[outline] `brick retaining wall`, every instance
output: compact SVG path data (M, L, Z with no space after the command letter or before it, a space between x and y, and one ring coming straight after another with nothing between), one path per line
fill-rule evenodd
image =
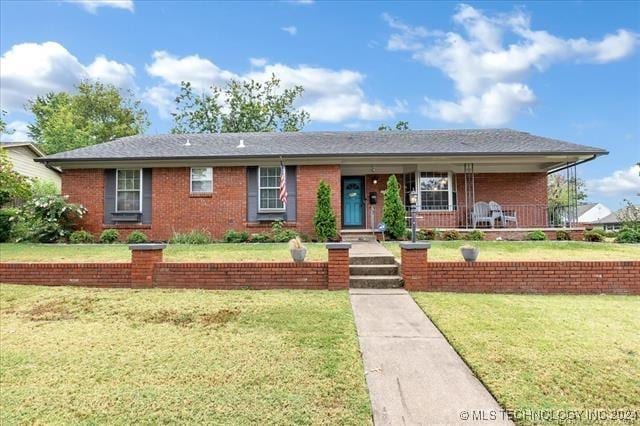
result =
M578 294L629 294L640 295L640 261L558 261L532 262L522 261L520 262L428 262L428 277L417 290L430 291L489 293L541 293Z
M16 284L28 284L57 286L58 285L71 285L97 287L131 287L131 263L125 263L0 263L0 282Z
M303 289L327 289L327 262L308 262L304 263L282 262L263 262L259 263L157 263L154 272L154 287L167 288L237 289L273 289L280 288Z

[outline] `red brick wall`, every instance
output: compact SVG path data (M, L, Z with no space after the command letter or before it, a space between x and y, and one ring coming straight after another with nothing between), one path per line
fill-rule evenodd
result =
M189 168L153 168L152 221L152 238L166 240L175 232L186 232L192 230L205 230L211 233L214 237L219 238L229 229L244 230L246 221L246 167L214 167L213 186L213 194L209 196L191 196L190 191Z
M340 166L336 165L313 165L311 166L298 166L297 175L297 229L301 232L310 235L314 235L313 221L313 217L315 213L317 188L320 181L325 180L331 188L331 202L336 215L338 230L341 225L341 173Z
M102 231L104 196L104 171L101 169L69 169L63 171L62 178L62 186L61 191L63 195L68 195L69 202L82 204L87 209L87 213L80 222L80 227L94 234L99 235Z
M169 287L215 289L273 289L280 288L303 289L327 289L327 262L307 262L303 263L283 262L264 262L262 263L166 263L156 264L154 275L154 287L169 288Z
M252 232L269 231L270 225L247 224L246 167L214 167L214 190L212 195L190 195L189 168L154 168L152 174L152 223L144 225L130 224L103 225L104 181L104 170L97 169L66 170L63 175L62 193L69 195L70 201L83 204L89 211L80 225L93 234L99 235L104 228L118 228L123 239L135 229L143 230L152 240L168 240L174 232L186 232L192 230L206 230L216 238L221 238L225 231L231 229ZM341 204L340 193L340 166L322 166L299 166L297 174L297 219L295 227L298 231L313 236L313 216L315 212L317 186L322 178L330 185L332 190L332 203L340 225Z
M640 261L596 261L592 262L568 261L559 261L555 262L428 262L428 277L423 283L420 290L433 291L492 293L548 293L571 294L640 294Z
M327 278L328 282L328 288L331 290L349 289L350 271L349 250L348 248L340 249L329 249L328 254L328 274Z
M51 285L70 285L104 287L129 287L131 280L131 263L53 263L49 264L43 263L0 263L0 282L16 284Z
M407 291L420 290L427 279L428 272L427 261L427 249L409 249L401 248L401 260L402 258L401 271L402 277L404 281L404 286Z

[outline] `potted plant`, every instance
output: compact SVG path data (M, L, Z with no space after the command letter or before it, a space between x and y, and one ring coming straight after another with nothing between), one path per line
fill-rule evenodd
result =
M302 262L305 260L307 249L302 243L299 237L295 237L297 238L292 239L288 242L292 258L296 262Z
M465 261L470 262L476 261L477 258L479 254L479 249L473 246L469 245L463 245L463 246L459 248Z

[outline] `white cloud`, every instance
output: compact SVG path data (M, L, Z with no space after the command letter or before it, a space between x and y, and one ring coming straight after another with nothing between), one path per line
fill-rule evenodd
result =
M149 88L142 95L145 101L156 108L160 117L167 119L171 118L171 114L175 109L175 103L174 101L177 95L177 91L172 88L167 86L160 85Z
M197 89L204 89L214 84L218 85L232 78L239 78L236 74L222 69L211 61L207 59L202 58L198 55L192 55L179 58L170 54L165 51L157 51L152 54L153 60L152 64L146 66L147 73L152 76L161 78L164 82L169 84L178 85L183 81L190 81Z
M122 9L134 12L134 5L133 0L64 0L69 3L73 3L79 5L89 12L94 14L97 13L97 9L101 7L108 7Z
M280 63L272 64L261 58L252 58L251 62L254 67L251 72L241 75L220 68L208 59L195 55L177 57L165 52L154 52L152 63L145 68L149 74L160 79L160 83L145 92L145 100L157 107L163 116L168 116L179 84L183 81L190 81L196 88L203 90L212 85L220 85L231 79L254 79L260 81L267 81L273 73L280 79L282 88L290 88L300 84L305 90L297 106L309 112L313 121L332 122L340 122L348 119L377 120L393 117L396 113L406 111L406 104L397 100L395 105L389 106L377 101L372 102L367 99L362 87L365 76L357 71L349 70L336 70L305 65L294 67Z
M458 99L454 101L434 100L428 99L422 111L430 117L452 122L471 121L483 125L502 125L511 120L515 114L529 106L535 99L534 91L525 84L527 76L534 71L544 71L555 63L571 61L602 64L622 59L632 54L638 45L640 39L638 34L622 29L594 41L583 38L565 39L553 35L545 31L532 29L529 16L519 9L511 13L489 16L474 7L461 4L453 17L453 22L462 30L449 32L433 31L420 26L411 26L387 14L382 17L393 31L387 42L387 50L411 52L413 58L427 66L439 69L454 83Z
M421 106L421 111L425 116L450 122L462 123L471 121L480 126L498 126L509 121L514 113L535 102L535 96L528 86L517 83L497 83L479 96L473 95L463 97L456 102L425 98L425 105Z
M250 58L250 64L254 67L264 67L268 62L269 61L265 58Z
M60 44L55 42L46 42L41 44L35 43L25 43L12 46L0 59L0 96L3 109L10 111L20 109L28 100L51 91L70 91L76 83L84 79L97 80L124 88L135 88L134 78L135 70L131 65L110 60L103 56L96 57L94 61L88 65L84 65Z
M7 124L7 131L12 132L11 134L4 134L0 135L1 142L22 142L32 140L28 135L28 123L23 121L16 120Z
M296 26L289 26L285 27L281 27L281 30L286 32L293 36L297 34L298 30Z
M289 4L290 3L298 5L310 5L315 3L315 0L289 0Z
M599 179L591 180L587 182L587 187L590 191L607 196L634 196L640 193L640 166L635 165L625 170L619 170L615 171L609 176Z

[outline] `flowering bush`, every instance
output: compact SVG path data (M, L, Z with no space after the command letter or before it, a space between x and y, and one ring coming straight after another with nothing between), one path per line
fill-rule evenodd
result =
M34 198L26 202L18 211L16 216L12 217L13 221L23 221L26 226L26 231L24 236L18 239L18 241L26 241L48 243L56 242L62 240L66 240L74 229L77 221L86 213L86 209L81 205L69 203L66 196L54 195L47 195Z

